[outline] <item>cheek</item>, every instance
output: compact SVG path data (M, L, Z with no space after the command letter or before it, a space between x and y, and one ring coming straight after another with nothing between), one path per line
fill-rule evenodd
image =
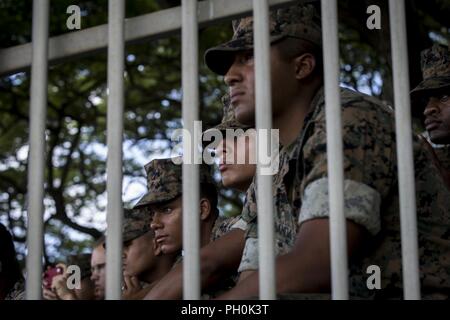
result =
M243 175L246 180L252 180L254 176L256 173L256 165L254 164L249 164L245 165L245 170L243 170L244 174Z
M133 261L136 255L135 256L135 252L134 247L129 247L126 253L125 258L126 256L125 260L127 264L128 264Z
M175 239L179 238L179 234L181 234L182 224L182 215L181 210L177 210L177 212L174 212L172 215L168 216L165 222L166 229L169 234L170 232L170 237L174 238Z
M448 104L443 108L441 112L442 116L442 120L448 129L449 127L450 129L450 103L446 103Z

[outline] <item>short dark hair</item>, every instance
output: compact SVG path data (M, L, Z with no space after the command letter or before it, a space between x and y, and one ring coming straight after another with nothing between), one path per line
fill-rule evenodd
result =
M323 77L323 57L322 48L316 45L309 41L297 38L291 37L287 37L282 40L276 44L281 56L285 61L289 61L303 54L308 53L312 54L314 56L316 64L313 74Z
M206 198L210 203L211 207L211 213L216 214L218 214L218 207L217 209L218 203L218 193L217 189L215 185L210 183L201 183L200 186L200 197Z
M94 249L100 246L103 246L104 248L103 244L104 244L106 240L105 235L101 235L100 237L95 240L92 248Z

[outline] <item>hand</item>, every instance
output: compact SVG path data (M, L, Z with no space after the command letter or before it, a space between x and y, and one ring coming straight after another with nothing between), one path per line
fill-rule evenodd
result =
M46 289L44 286L43 289L43 298L46 300L59 300L58 296L53 292L49 289Z
M62 264L58 264L57 267L61 267L63 270L63 274L54 276L52 280L52 286L51 284L52 291L56 294L59 299L64 300L77 300L74 290L67 288L67 278L68 280L66 266Z
M137 277L135 276L124 275L124 284L122 292L122 299L125 300L132 300L141 299L139 294L142 290L143 289Z
M156 242L154 238L152 243L153 245L154 256L158 256L162 255L163 251L162 253L161 245L157 243Z

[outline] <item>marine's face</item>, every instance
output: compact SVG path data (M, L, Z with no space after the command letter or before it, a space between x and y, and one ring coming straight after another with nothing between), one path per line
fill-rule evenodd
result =
M255 90L254 67L254 59L252 50L248 50L236 53L233 64L230 67L224 78L225 82L229 88L230 102L235 109L235 117L241 123L250 125L254 123L255 103Z
M247 125L254 125L255 121L255 79L253 49L236 53L234 59L233 63L225 75L224 80L229 88L230 102L234 108L236 119L241 123ZM295 66L293 62L282 58L281 54L277 45L271 45L270 50L272 116L276 117L289 110L291 98L297 91L297 82L295 76Z
M91 257L91 273L92 271L91 279L94 283L95 289L95 297L98 301L104 299L105 295L106 273L105 267L106 259L105 250L103 245L98 245L93 251Z
M138 277L145 272L149 270L153 267L156 262L156 258L154 250L153 239L153 232L149 231L143 235L128 242L124 243L123 254L123 270L125 275L134 276Z
M221 145L220 143L216 150L216 156L218 159L220 174L221 172L222 182L225 187L230 187L242 191L246 191L251 183L256 171L255 137L254 132L242 135L233 139L223 139Z
M429 135L432 142L436 144L450 144L450 92L446 92L448 93L431 96L427 98L426 106L424 111L425 119L425 127Z
M151 206L152 218L151 227L155 234L155 241L157 246L159 247L163 254L178 253L182 248L182 197L177 197L176 199L160 204Z

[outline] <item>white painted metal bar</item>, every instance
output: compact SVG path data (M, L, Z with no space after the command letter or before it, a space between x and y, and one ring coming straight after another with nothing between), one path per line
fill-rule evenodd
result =
M200 249L199 178L199 168L197 164L198 154L197 141L199 134L196 129L195 123L199 118L198 52L198 24L197 11L198 7L197 0L182 0L182 88L183 92L182 107L182 114L184 129L190 134L183 137L183 147L184 153L188 153L190 161L184 161L182 171L183 193L183 248L184 252L183 275L183 298L187 300L200 300Z
M122 162L123 126L124 92L124 30L125 8L124 0L109 0L108 5L108 20L109 24L108 39L108 98L107 121L107 145L108 149L107 164L107 219L106 252L107 256L106 271L106 299L111 300L118 300L121 298L122 276L122 228L123 214L122 191Z
M327 147L329 190L330 222L330 237L331 259L332 283L332 298L335 300L343 300L348 299L348 270L346 224L344 209L344 184L343 145L342 124L339 81L340 75L338 25L338 21L337 0L321 0L322 20L323 51L325 80L324 80L326 112Z
M49 0L33 0L32 37L33 44L32 57L31 82L30 97L30 125L29 142L30 146L28 160L28 215L27 238L27 253L26 264L27 268L26 291L26 298L29 300L37 300L41 299L42 257L44 238L43 237L43 219L44 207L43 203L44 191L44 187L45 135L47 103L47 82L48 78L47 67L49 20Z
M390 0L389 2L393 71L395 112L396 126L397 156L399 183L400 209L402 257L404 300L420 300L420 295L419 266L417 224L415 181L412 136L412 127L410 107L410 94L408 61L407 38L405 5L404 0Z
M258 135L258 151L262 143L270 143L270 129L272 128L271 83L271 76L269 26L269 8L267 0L253 0L254 14L254 45L255 67L255 85L256 127ZM272 180L273 176L261 174L262 165L259 150L258 152L257 175L257 199L258 221L259 257L259 293L260 299L268 300L272 300L276 298L275 256L275 250L274 229ZM268 132L268 136L263 137L264 130Z
M81 30L50 38L48 58L49 63L55 63L66 59L97 52L108 47L108 24L102 25ZM125 25L125 39L127 43L151 40L172 35L178 34L181 27L181 7L176 7L132 18L126 20ZM252 11L252 4L250 0L210 0L198 3L199 11L199 22L202 27L221 21L248 14ZM31 64L31 49L32 43L26 44L0 50L0 75L6 75L26 70ZM282 5L293 2L295 0L270 0L270 5Z

